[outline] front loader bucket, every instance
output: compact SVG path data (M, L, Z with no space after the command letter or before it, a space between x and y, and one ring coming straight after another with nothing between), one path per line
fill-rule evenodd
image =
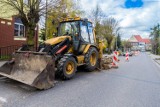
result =
M55 73L55 64L54 60L51 56L45 55L36 54L30 53L31 54L21 53L15 53L14 57L13 55L13 60L6 63L1 67L0 68L0 75L4 76L9 78L29 85L35 87L39 89L47 89L53 86L54 85Z

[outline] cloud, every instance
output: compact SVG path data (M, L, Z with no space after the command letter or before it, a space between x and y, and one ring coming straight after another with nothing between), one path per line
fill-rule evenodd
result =
M143 0L143 6L136 7L132 8L126 8L125 5L125 1L123 0L86 0L81 0L82 8L84 8L87 12L91 10L95 9L97 3L99 4L105 14L109 17L113 17L117 20L119 21L119 25L121 26L122 30L121 29L123 36L122 34L122 38L130 38L132 35L137 34L141 35L143 37L148 37L150 33L150 28L157 24L159 22L160 24L160 15L158 7L160 7L160 0ZM132 0L133 2L137 0Z

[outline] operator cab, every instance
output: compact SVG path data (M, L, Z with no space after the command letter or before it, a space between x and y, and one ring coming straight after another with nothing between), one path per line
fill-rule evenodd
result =
M95 36L94 36L92 23L85 19L83 20L78 20L64 21L60 22L58 29L58 36L71 36L72 40L73 48L74 53L78 54L82 54L84 50L86 45L89 44L93 44L94 46L96 42L95 40Z

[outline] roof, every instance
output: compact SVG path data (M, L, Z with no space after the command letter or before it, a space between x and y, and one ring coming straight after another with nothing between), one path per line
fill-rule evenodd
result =
M151 43L149 38L144 38L144 39L139 35L134 35L130 38L134 37L136 39L132 40L134 39L128 41L132 42L144 42L146 44L150 44Z
M151 44L150 39L146 38L142 40L144 41L143 42L147 43L145 44L150 44L150 42Z
M66 17L68 18L63 18L59 21L61 22L65 22L78 21L82 20L83 21L87 21L92 23L92 21L91 21L86 18L75 17L71 18L73 17Z
M134 36L137 40L139 42L144 42L140 35L134 35Z

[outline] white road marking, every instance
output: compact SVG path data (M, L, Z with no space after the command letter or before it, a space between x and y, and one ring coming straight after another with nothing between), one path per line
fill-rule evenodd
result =
M0 96L0 101L4 103L8 102L7 101L5 98L1 97Z

